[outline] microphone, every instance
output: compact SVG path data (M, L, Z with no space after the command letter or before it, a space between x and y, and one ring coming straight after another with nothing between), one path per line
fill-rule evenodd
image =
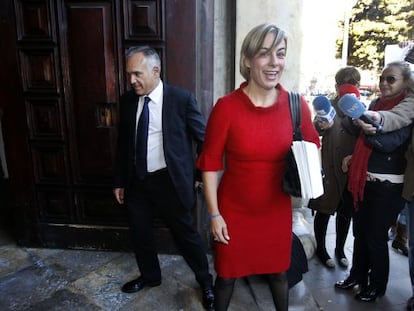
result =
M325 122L330 124L330 126L333 122L336 115L336 112L329 99L325 96L316 96L312 103L314 109L316 113L316 120L320 122Z
M382 125L372 119L366 112L366 108L358 99L354 94L345 94L339 99L338 104L339 107L344 114L354 119L359 119L374 126L378 132L382 131Z

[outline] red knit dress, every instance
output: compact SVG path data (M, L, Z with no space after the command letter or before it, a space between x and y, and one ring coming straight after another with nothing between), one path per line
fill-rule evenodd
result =
M290 197L281 190L282 173L285 165L285 157L292 141L292 126L288 101L288 92L278 84L279 96L274 105L265 108L255 107L242 89L247 84L242 84L240 88L218 100L209 117L203 151L198 160L197 167L203 171L224 171L218 190L218 202L219 210L225 220L230 238L229 244L215 243L215 270L220 277L235 278L248 275L276 273L285 271L289 268L290 262L292 231L292 210ZM308 104L302 104L302 132L306 140L319 144L319 137L312 123Z

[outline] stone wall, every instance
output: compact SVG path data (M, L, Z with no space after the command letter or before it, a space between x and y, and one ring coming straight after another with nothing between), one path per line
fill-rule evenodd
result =
M301 66L302 32L301 27L303 0L289 1L261 0L256 1L242 0L237 0L236 11L236 56L235 60L236 76L236 87L242 82L242 78L238 72L240 47L245 36L251 28L262 23L272 23L287 32L288 38L286 65L285 71L282 77L282 83L288 90L298 90L299 86L299 74Z
M214 100L232 90L242 82L242 78L239 73L239 56L241 43L248 31L256 25L267 22L273 23L287 32L288 38L287 58L285 71L282 78L282 84L288 89L305 93L312 79L317 78L318 87L322 90L330 89L334 91L334 74L342 65L342 60L336 58L336 40L343 35L339 26L345 15L345 9L349 4L349 0L315 0L311 1L297 0L292 1L270 0L237 0L227 1L215 0L214 68L215 72L214 85ZM229 2L235 3L234 17L230 10ZM234 35L234 49L232 49L231 39Z

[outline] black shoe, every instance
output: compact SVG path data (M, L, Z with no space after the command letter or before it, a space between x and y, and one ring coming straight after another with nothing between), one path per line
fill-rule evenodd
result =
M212 288L213 287L211 287L203 289L202 294L202 302L203 306L206 310L210 311L214 310L214 298L215 300L214 292Z
M161 281L147 281L145 280L141 277L137 278L137 279L130 281L126 283L122 286L121 290L126 293L133 293L137 292L141 290L145 287L153 287L161 285Z
M374 302L378 297L382 297L385 293L385 290L381 290L374 288L369 288L369 287L364 290L363 290L359 293L355 295L355 299L362 302Z
M349 277L344 280L339 281L335 283L335 288L343 289L347 290L352 289L356 286L361 284L360 283L354 279L350 277Z
M414 309L414 296L413 296L409 298L407 302L406 309L408 311L413 311Z
M408 249L406 245L403 241L396 239L395 238L391 245L396 251L400 251L404 254L402 255L408 256Z

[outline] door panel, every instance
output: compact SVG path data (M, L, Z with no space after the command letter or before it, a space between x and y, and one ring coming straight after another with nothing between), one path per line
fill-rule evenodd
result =
M63 141L63 124L61 108L61 101L58 99L48 98L44 99L40 98L28 98L26 101L26 109L28 117L27 119L30 138L39 140L51 138Z
M117 204L112 193L111 178L115 152L118 120L119 98L128 88L124 65L124 52L129 46L149 44L159 52L162 63L162 76L164 81L187 89L196 94L197 76L202 77L201 81L212 81L195 70L206 65L197 57L196 42L197 24L197 9L199 0L182 0L178 1L154 0L5 0L14 10L15 41L10 45L19 65L19 86L22 90L14 100L13 115L19 128L13 129L11 122L6 124L5 140L17 144L8 150L29 150L25 154L15 157L10 156L10 174L14 180L22 180L26 186L22 189L21 184L12 184L11 189L12 196L16 198L12 203L16 212L16 223L21 224L18 238L21 244L32 246L109 249L129 249L129 242L126 209ZM155 219L154 228L160 250L167 253L176 251L169 232L161 220ZM12 137L16 132L20 137Z
M66 224L74 222L74 213L73 208L74 204L71 193L69 191L61 190L48 190L42 191L40 188L36 193L37 197L36 197L38 205L39 211L39 220L44 223L57 223Z
M118 91L118 83L116 79L115 55L116 57L113 35L114 26L113 21L112 4L108 1L88 3L66 2L64 15L65 19L61 24L67 27L67 51L61 52L68 60L66 69L69 74L66 102L69 111L70 121L68 127L71 140L71 150L74 184L98 184L110 182L115 146L115 132L113 117Z
M60 144L44 142L37 142L32 144L32 153L34 173L35 183L38 185L68 185L69 168L68 161L64 147Z
M54 0L31 0L33 1L15 0L16 14L16 21L18 41L49 42L56 42L55 19L55 15L53 14L54 8Z
M20 59L23 91L28 92L46 92L59 93L59 88L57 78L59 74L56 57L56 49L52 48L38 48L32 49L22 48L19 53Z
M145 1L124 0L124 16L126 17L124 20L124 40L156 40L163 41L164 39L163 19L162 15L163 11L163 2L154 0Z
M196 39L195 32L197 28L196 19L196 1L192 0L181 0L179 1L166 1L166 7L165 11L168 12L166 18L166 29L171 30L167 32L165 49L168 51L167 58L167 64L166 80L176 85L190 90L196 94L196 55Z

